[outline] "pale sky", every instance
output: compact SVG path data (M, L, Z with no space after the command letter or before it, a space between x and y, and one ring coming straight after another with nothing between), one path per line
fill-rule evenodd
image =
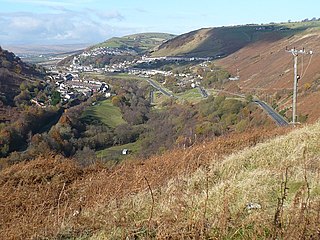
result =
M148 32L162 32L180 34L205 27L214 27L236 25L241 24L278 22L297 21L312 17L320 18L320 0L206 0L90 0L0 0L0 45L17 44L42 44L98 43L115 36L121 36L135 33Z

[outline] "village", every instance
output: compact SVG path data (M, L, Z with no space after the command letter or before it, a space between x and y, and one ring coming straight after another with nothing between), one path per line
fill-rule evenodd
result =
M96 80L91 79L81 78L78 73L72 72L66 72L62 73L51 71L49 79L54 82L55 86L55 90L60 93L61 99L65 102L76 98L79 94L85 96L83 97L88 98L94 94L98 92L103 93L106 98L109 98L111 95L110 91L110 87L107 83Z
M103 47L100 47L85 51L79 55L73 56L72 62L70 65L61 67L56 66L51 66L49 73L50 77L49 76L50 81L54 83L56 91L60 93L61 98L63 102L67 102L75 98L80 94L87 98L98 92L103 93L107 99L111 96L110 87L107 83L89 77L90 75L82 73L95 73L104 75L124 73L147 79L157 79L160 84L166 84L166 78L171 77L176 79L176 85L180 87L185 87L187 86L193 88L200 87L202 78L202 76L191 71L177 73L171 70L162 70L151 67L145 68L142 66L150 66L157 63L168 64L186 62L193 62L197 63L196 66L206 69L208 68L208 64L214 58L186 57L152 57L145 55L140 57L136 56L134 60L131 61L125 60L121 62L107 65L101 68L91 65L82 65L82 58L93 58L93 57L106 54L114 56L123 55L136 55L135 50ZM238 76L228 79L234 81L239 80Z

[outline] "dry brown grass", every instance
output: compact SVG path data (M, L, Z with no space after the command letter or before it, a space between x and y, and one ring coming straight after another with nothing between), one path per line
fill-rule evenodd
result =
M18 164L3 170L0 174L0 235L2 239L49 239L53 238L62 239L83 236L99 239L115 239L124 238L128 236L144 238L198 238L208 236L220 236L228 234L230 221L233 216L231 206L236 196L236 187L222 184L219 176L228 176L214 169L213 163L222 162L228 162L224 157L247 147L253 146L275 135L283 134L286 130L279 129L272 131L256 131L244 134L234 134L211 141L199 144L185 150L179 149L145 160L133 160L108 168L98 165L85 169L78 167L73 161L57 156L43 156L34 161ZM215 202L211 196L224 189L217 199L224 200ZM231 183L234 177L231 163L228 172Z

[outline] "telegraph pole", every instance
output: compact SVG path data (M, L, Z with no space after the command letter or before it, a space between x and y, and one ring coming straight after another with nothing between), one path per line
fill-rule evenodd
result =
M286 47L286 51L293 54L294 60L294 76L293 89L293 93L292 112L292 124L295 125L296 123L297 116L296 109L297 95L298 81L300 77L297 72L298 66L297 68L298 62L298 58L299 54L308 54L312 55L313 53L312 51L306 52L304 48L302 50L298 50L294 48L290 50L289 51Z

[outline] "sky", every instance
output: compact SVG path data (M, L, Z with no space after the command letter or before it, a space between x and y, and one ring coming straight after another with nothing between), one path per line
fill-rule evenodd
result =
M91 44L104 41L109 38L144 32L163 32L175 34L180 34L201 28L225 26L256 23L257 24L275 22L299 21L308 18L320 18L320 0L314 0L197 0L79 0L0 0L0 45L39 45L62 44L75 44L82 43Z

